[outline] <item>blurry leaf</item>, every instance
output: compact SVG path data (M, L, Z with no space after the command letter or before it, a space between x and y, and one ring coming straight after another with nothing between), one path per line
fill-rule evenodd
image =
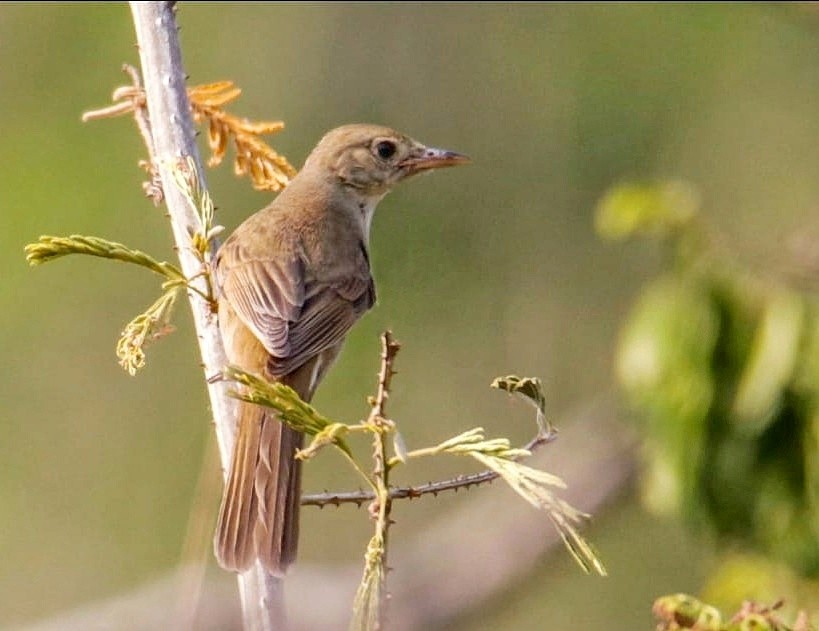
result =
M708 443L705 447L707 466L704 467L701 481L703 502L708 513L709 525L721 533L729 533L733 536L747 538L752 536L752 520L756 496L761 474L761 466L758 461L759 451L758 440L730 433L711 433Z
M624 184L611 189L597 205L595 220L595 227L600 236L610 239L621 239L640 234L656 236L664 236L676 228L686 224L699 212L700 198L696 189L688 183L678 180L671 180L650 184Z
M616 355L616 373L631 402L642 414L646 422L647 437L643 452L648 471L643 481L643 500L652 509L661 512L697 506L699 496L700 473L703 465L706 425L713 398L713 381L711 363L719 328L718 317L707 289L692 281L668 276L650 284L642 293L622 332Z
M762 480L756 498L756 508L754 516L754 531L756 535L773 556L784 561L801 573L807 575L815 575L819 570L819 538L815 529L815 525L803 500L803 489L798 480L794 480L785 466L773 463L758 474Z
M748 361L744 367L732 408L732 420L743 434L757 435L773 420L775 410L783 391L792 374L799 351L804 310L802 299L797 293L781 290L770 295L764 305L761 319L757 327Z
M772 561L760 555L742 554L732 554L725 557L711 574L701 593L703 599L726 611L733 611L741 608L746 601L750 600L758 602L774 602L787 595L783 606L777 611L782 618L796 618L799 610L811 603L819 602L819 585L814 581L804 580L782 563ZM814 629L819 620L819 612L812 612L811 621Z
M647 411L656 408L664 414L676 411L677 415L704 414L710 403L710 365L718 333L718 316L706 291L693 283L682 281L674 277L666 277L652 283L644 290L622 330L616 356L616 372L618 379L635 404ZM673 423L667 417L661 424Z
M679 456L662 443L647 437L644 441L642 447L642 459L644 463L639 482L641 499L644 506L652 512L658 515L677 515L683 507L685 499L683 484L686 477L683 466L679 463ZM688 489L689 495L692 489Z
M616 358L617 377L629 393L639 400L656 395L656 390L682 372L708 374L710 362L718 332L718 318L706 288L671 276L666 276L650 284L645 288L631 312L622 332Z
M810 511L810 522L819 530L819 399L814 402L811 409L807 411L807 421L805 425L803 441L803 455L805 483L808 504Z
M819 402L819 305L815 303L808 303L805 313L804 333L800 347L800 356L796 363L793 380L795 389L803 395Z

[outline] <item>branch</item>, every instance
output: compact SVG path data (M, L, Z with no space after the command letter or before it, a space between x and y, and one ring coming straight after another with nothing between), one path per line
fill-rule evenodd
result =
M363 576L354 600L351 629L381 629L385 626L387 597L386 581L387 567L388 532L390 524L391 501L389 482L390 465L387 456L387 436L395 425L385 417L385 407L394 373L393 363L401 345L394 340L389 330L381 335L382 350L376 397L370 400L372 408L366 423L372 427L375 493L370 512L376 523L375 532L368 545Z
M460 475L450 479L414 486L398 487L391 487L389 493L390 500L401 499L414 499L429 494L436 496L442 492L453 491L489 483L500 477L497 472L490 470L472 474ZM358 490L347 492L311 494L302 495L301 506L315 506L322 508L328 505L338 506L348 503L359 505L375 500L375 494L371 491ZM553 442L557 437L557 432L549 434L539 434L526 443L521 449L527 451L534 451L545 444Z
M193 159L195 179L204 186L204 175L195 141L185 83L185 77L172 2L130 2L139 47L148 117L151 124L149 150L151 163L160 176L182 271L193 287L208 295L207 281L201 273L203 261L192 246L190 239L202 229L199 217L175 182L173 169L187 156ZM281 581L270 576L258 565L238 577L246 629L270 629L284 627L284 612ZM204 370L207 376L218 374L227 363L215 316L210 304L194 291L188 292ZM227 383L209 380L208 389L217 435L223 471L227 471L231 459L235 434L235 402L227 395ZM209 262L212 250L205 253L204 262Z
M378 377L378 385L376 397L372 403L372 408L368 421L378 425L383 423L386 419L385 415L385 409L386 401L389 397L389 391L392 379L395 373L393 366L394 361L397 354L400 349L400 344L395 341L390 331L385 331L381 337L382 346L381 359L381 364Z

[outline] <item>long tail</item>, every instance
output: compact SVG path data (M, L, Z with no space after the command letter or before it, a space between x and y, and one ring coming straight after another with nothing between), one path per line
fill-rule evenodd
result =
M273 413L253 404L240 403L238 429L231 468L223 496L214 542L215 553L220 565L226 569L239 572L247 570L258 557L266 571L281 576L295 559L298 541L301 464L292 457L302 444L302 435L280 423Z
M280 423L275 412L254 404L239 402L238 407L237 435L230 469L222 500L214 541L215 554L220 565L230 571L244 572L258 559L267 571L275 575L282 575L295 560L298 545L301 484L301 462L294 459L296 451L303 445L303 435ZM261 344L233 313L226 300L220 303L220 326L229 361L248 371L260 374L266 373L269 356ZM339 352L341 343L319 353L292 372L278 378L284 383L292 387L302 399L309 402L319 382Z
M263 566L272 574L283 574L295 560L298 545L301 484L301 462L294 459L295 452L302 447L303 435L282 424L277 420L268 418L263 422L255 480L258 516L253 534L257 554Z
M242 572L248 569L258 558L265 569L273 575L283 575L295 559L298 545L301 484L301 462L294 458L296 451L302 447L303 435L280 422L273 411L254 404L241 402L238 409L239 415L237 433L232 462L221 505L214 542L215 553L218 561L225 569ZM318 383L339 350L334 348L319 354L291 373L281 377L280 381L292 387L302 399L309 402ZM245 358L251 366L255 363L253 357L259 355L258 349L248 344Z

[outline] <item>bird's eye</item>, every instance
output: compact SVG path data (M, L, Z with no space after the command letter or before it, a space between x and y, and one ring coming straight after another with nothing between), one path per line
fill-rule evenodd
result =
M376 145L375 149L379 157L383 159L388 159L394 155L397 149L395 143L390 141L381 141Z

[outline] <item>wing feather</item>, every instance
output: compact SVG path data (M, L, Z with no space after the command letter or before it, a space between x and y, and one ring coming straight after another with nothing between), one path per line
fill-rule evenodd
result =
M366 256L359 256L354 264L347 266L347 275L330 281L317 280L306 273L307 266L300 256L252 258L226 243L227 252L220 252L216 276L222 293L242 321L260 341L270 355L268 370L273 377L288 374L322 351L341 342L351 327L375 302L375 290Z
M252 260L221 269L219 277L222 293L230 302L239 317L260 341L271 355L285 357L291 355L291 344L289 340L288 330L291 322L298 321L304 300L304 287L300 261L296 258L283 262L272 260Z

